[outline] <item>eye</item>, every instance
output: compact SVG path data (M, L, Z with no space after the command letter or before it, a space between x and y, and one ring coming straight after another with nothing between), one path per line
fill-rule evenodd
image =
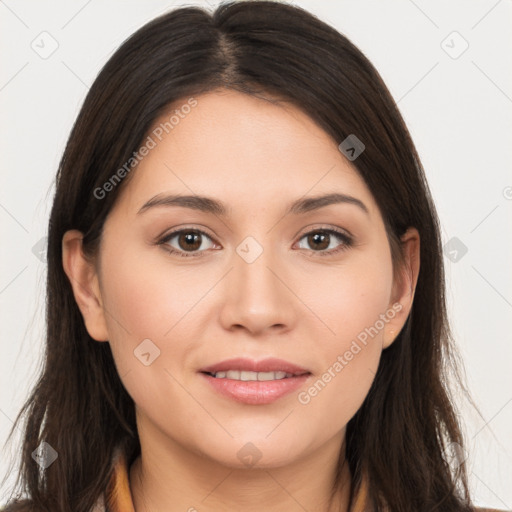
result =
M353 239L346 233L330 228L328 229L319 229L311 231L302 236L300 240L306 239L306 243L313 247L317 248L312 251L318 254L320 256L329 256L350 248L353 244ZM338 247L333 249L332 246L333 238L340 240L342 242ZM327 251L323 249L329 249L331 246L331 250Z
M164 236L157 244L163 246L169 253L177 255L181 257L199 257L203 256L207 249L211 249L214 244L211 237L204 231L196 228L188 228L174 231ZM329 256L348 249L353 245L353 241L352 237L345 233L332 228L321 228L309 232L303 235L299 240L299 245L301 240L306 239L306 243L312 247L311 252L316 253L320 256ZM336 248L332 248L333 238L341 242ZM204 246L205 239L209 240L212 244L209 248Z
M166 250L172 254L176 254L183 257L195 257L202 256L204 252L204 237L211 241L211 237L205 232L198 229L181 229L167 234L163 239L158 242L159 245L165 245ZM171 242L175 237L178 247L174 246ZM197 251L202 248L203 250L196 253L193 251ZM192 254L187 254L188 252Z

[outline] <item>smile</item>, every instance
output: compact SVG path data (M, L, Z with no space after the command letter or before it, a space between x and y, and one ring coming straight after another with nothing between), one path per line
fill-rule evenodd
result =
M294 376L293 374L282 371L259 372L234 370L230 370L226 371L220 371L208 374L219 379L229 379L241 381L263 381L280 380L285 378L289 378Z

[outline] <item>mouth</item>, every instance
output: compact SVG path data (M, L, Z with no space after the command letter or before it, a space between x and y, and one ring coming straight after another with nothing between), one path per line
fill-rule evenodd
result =
M260 372L240 370L226 370L228 371L206 372L200 372L218 379L228 379L240 381L269 381L286 379L310 374L310 372L301 372L291 373L283 371L278 371Z
M289 394L305 385L305 384L313 374L306 369L286 361L272 358L260 361L238 358L224 361L200 370L199 373L212 388L221 395L237 402L253 405L260 405L269 404Z
M247 358L240 357L228 359L202 368L199 371L203 373L207 373L217 378L229 378L239 380L273 380L292 377L309 373L309 370L298 365L282 359L272 358L267 358L259 361Z

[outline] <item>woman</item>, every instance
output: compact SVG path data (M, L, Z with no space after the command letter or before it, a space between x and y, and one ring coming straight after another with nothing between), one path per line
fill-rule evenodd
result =
M452 353L444 296L444 280L438 220L417 152L394 102L380 76L362 53L341 34L298 7L260 1L223 4L212 14L195 7L177 9L148 23L127 40L110 59L89 91L62 157L49 227L46 363L39 381L16 421L27 416L19 483L26 500L13 500L5 510L89 512L262 510L369 511L474 511L469 495L460 426L444 381Z

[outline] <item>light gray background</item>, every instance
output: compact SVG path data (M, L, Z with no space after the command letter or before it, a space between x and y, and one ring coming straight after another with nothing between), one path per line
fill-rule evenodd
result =
M468 441L471 487L477 504L512 509L512 341L509 328L512 324L512 177L510 170L512 158L512 78L510 60L512 53L512 0L453 1L399 0L294 1L345 33L374 63L395 98L417 145L440 214L444 243L452 241L445 259L448 276L448 296L452 325L464 361L469 387L484 417L480 418L460 400ZM76 0L70 1L0 0L0 39L3 51L0 79L1 136L0 243L0 441L3 445L13 420L35 379L42 352L45 268L32 249L44 235L53 193L53 181L67 137L86 93L99 70L125 38L150 19L182 3L167 1ZM17 445L0 451L0 478L5 474ZM12 474L0 492L0 504L12 480ZM52 44L59 46L49 57ZM186 4L209 5L199 1ZM464 255L461 243L468 249Z

